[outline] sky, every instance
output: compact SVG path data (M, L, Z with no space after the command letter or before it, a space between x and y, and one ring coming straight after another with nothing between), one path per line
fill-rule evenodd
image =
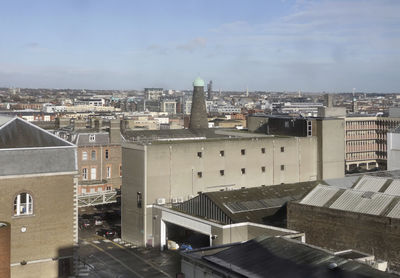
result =
M148 0L144 1L124 0L105 1L99 0L18 0L12 1L0 0L0 87L115 89L142 89L146 87L162 87L166 89L190 89L195 78L200 75L206 82L213 80L214 90L247 90L278 91L349 92L355 87L357 91L372 92L400 92L400 0L327 0L321 1L285 0Z

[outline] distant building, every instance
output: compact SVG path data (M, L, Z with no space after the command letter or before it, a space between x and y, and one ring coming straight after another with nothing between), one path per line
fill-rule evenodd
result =
M163 100L161 103L161 108L162 112L165 112L171 115L178 113L177 112L177 105L176 101L170 100Z
M144 93L146 100L159 100L163 95L163 88L145 88L144 91Z
M73 260L73 245L78 242L77 219L77 183L76 146L20 118L7 118L0 116L0 192L0 219L11 224L11 277L66 277L72 274Z

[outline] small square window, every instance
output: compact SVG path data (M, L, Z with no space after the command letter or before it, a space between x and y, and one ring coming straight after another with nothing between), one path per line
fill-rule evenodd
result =
M241 173L243 176L246 172L246 169L245 168L241 168Z
M200 159L202 156L202 152L197 152L197 155Z
M261 148L261 153L265 154L266 151L265 148Z
M224 170L220 170L220 175L223 176L224 176Z
M220 156L223 157L224 155L224 150L221 150L220 152Z
M281 165L280 167L282 172L283 171L285 170L285 165Z
M285 151L285 148L283 147L280 148L282 153L283 152Z
M241 155L245 155L246 152L245 149L241 149Z
M202 172L197 172L197 174L198 178L202 178Z
M266 171L266 167L264 166L263 167L262 165L261 170L263 173Z

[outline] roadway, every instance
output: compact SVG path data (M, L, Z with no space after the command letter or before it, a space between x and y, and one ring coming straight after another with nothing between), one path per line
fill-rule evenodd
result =
M167 277L174 278L180 271L180 256L178 252L174 251L162 251L156 248L139 248L123 242L116 242L106 239L95 234L96 227L90 227L79 231L79 247L77 252L80 262L78 266L79 270L76 277L111 278L140 278Z

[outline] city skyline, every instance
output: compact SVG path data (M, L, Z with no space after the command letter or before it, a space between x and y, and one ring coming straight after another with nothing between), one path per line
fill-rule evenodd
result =
M102 1L66 1L62 2L40 1L31 2L23 1L15 3L2 3L0 33L3 39L0 45L0 87L82 88L93 89L140 89L146 87L162 87L166 89L189 89L188 85L193 78L199 75L206 80L213 80L215 90L253 90L350 92L355 87L357 91L374 92L397 92L400 85L396 74L400 60L399 1L277 1L272 3L261 1L244 2L236 1L196 1L174 2L152 1L140 2L120 1L109 3Z

